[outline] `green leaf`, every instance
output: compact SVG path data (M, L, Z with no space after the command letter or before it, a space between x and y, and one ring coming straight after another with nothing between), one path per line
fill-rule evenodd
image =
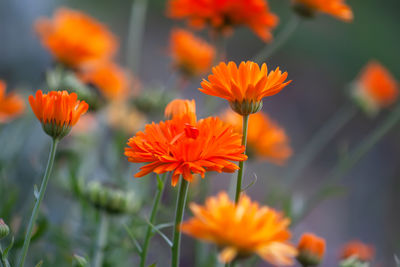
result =
M12 237L11 242L8 247L4 250L3 255L2 254L3 259L6 259L8 256L9 251L11 250L14 244L14 237Z
M39 199L39 193L37 185L35 183L34 188L34 194L36 201Z
M148 266L149 267L156 267L156 263L154 263Z
M142 248L137 240L134 236L132 232L130 231L129 227L125 224L123 224L124 228L128 234L134 245L135 249L138 254L141 254L143 250L142 249Z
M150 222L148 220L146 221L152 228L152 229L162 237L171 248L173 244L171 240L163 233L158 229Z

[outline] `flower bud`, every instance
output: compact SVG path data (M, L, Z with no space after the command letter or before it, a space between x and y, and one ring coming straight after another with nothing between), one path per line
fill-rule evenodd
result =
M298 245L298 250L299 254L296 259L304 266L318 266L322 260L325 252L325 240L313 234L309 233L306 233L302 235Z
M235 101L231 101L229 102L232 109L237 113L243 116L252 114L257 112L260 111L263 105L263 104L262 100L258 101L248 100L244 100L241 102L240 102L236 100Z
M4 219L0 219L0 239L2 239L8 236L10 231L9 227L8 226L3 220Z

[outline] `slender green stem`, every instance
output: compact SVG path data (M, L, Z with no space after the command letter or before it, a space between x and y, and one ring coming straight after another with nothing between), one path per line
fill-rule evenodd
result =
M136 74L138 73L138 67L139 67L142 44L144 32L144 28L148 3L148 0L133 0L129 25L128 33L127 60L127 64L130 69Z
M278 35L272 43L266 46L259 52L254 56L253 61L259 63L259 64L263 62L274 53L279 50L282 46L284 44L289 40L289 38L297 28L298 27L300 23L300 19L297 15L293 15L292 17L282 30L280 31Z
M7 259L8 258L4 258L3 260L3 251L1 245L0 246L0 262L1 262L3 267L11 267L11 266L9 262Z
M235 203L238 203L240 196L240 195L242 188L242 181L244 169L244 161L240 161L239 164L239 168L238 172L236 188L235 199ZM247 142L247 137L248 123L249 115L243 115L243 125L242 129L243 129L242 143L245 147L246 148ZM245 151L244 153L246 153L246 150Z
M52 142L50 153L45 172L38 195L35 195L35 204L31 216L28 226L22 249L22 253L19 260L18 267L23 267L25 262L31 238L36 219L38 215L40 206L44 196L53 166L56 150L59 140L54 138Z
M182 178L181 181L178 195L177 200L175 216L174 230L173 237L172 254L172 258L171 267L178 267L179 265L180 249L181 233L179 230L179 226L181 223L183 218L184 212L187 196L188 188L189 184L186 180Z
M109 228L109 219L107 214L101 211L100 216L100 221L99 225L98 234L95 250L93 263L93 267L102 267L104 256L104 250L107 243L107 239Z
M159 204L165 187L165 180L166 172L160 180L158 174L157 175L158 182L156 195L153 204L150 215L149 222L152 224L154 224ZM153 226L149 225L147 227L144 244L142 248L141 259L140 267L144 267L145 266L146 262L147 253L151 237L152 237L152 227Z
M289 182L294 183L301 175L304 170L316 157L321 151L329 142L357 113L357 109L352 103L348 103L337 111L313 136L310 141L303 150L299 152L293 162L291 162L287 173L285 177Z

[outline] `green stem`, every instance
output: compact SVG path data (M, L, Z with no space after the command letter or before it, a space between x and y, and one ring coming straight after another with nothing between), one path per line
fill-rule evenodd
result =
M156 216L159 204L165 187L165 180L166 172L160 180L158 175L157 173L157 178L158 182L156 196L154 200L150 215L149 222L154 225L154 223ZM144 267L146 263L146 261L147 253L151 237L152 237L152 226L149 224L147 227L144 244L142 248L141 259L140 267Z
M242 181L244 169L244 161L240 161L239 164L239 168L238 172L236 188L235 199L235 203L238 203L239 200L242 187ZM242 139L242 145L246 146L245 147L245 149L244 153L246 153L247 137L248 123L249 115L243 115L243 125L242 130L243 134Z
M184 179L182 177L181 181L178 195L177 200L175 216L174 230L173 237L172 254L172 258L171 267L178 267L179 265L180 246L181 236L181 232L179 231L179 227L182 221L186 202L189 183Z
M285 177L287 180L293 184L301 175L304 170L316 157L321 151L338 132L357 114L357 108L351 103L344 106L335 113L317 132L311 139L311 141L307 144L303 150L299 152L293 162L291 162L290 167Z
M38 196L35 196L36 202L33 209L24 241L23 247L22 249L22 253L19 260L18 267L23 267L25 262L32 234L36 219L38 215L40 206L44 196L53 166L56 150L59 140L54 138L52 142L50 153L47 165Z
M299 18L297 15L293 15L292 17L282 30L279 33L271 44L266 46L257 54L253 57L253 61L259 64L263 62L274 53L279 50L282 46L284 44L289 40L289 38L297 28L299 26L300 22Z
M138 73L141 51L142 47L142 43L144 32L144 28L148 3L148 0L135 0L132 4L131 13L128 32L127 60L127 64L130 69L136 74Z
M8 258L4 258L3 260L3 254L4 256L3 251L1 245L0 246L0 262L1 262L3 267L11 267L11 266L8 260L6 259Z
M94 256L93 267L102 267L104 256L104 250L107 242L107 238L109 229L109 219L107 214L101 211L100 216L100 222L98 231L98 235L96 244Z

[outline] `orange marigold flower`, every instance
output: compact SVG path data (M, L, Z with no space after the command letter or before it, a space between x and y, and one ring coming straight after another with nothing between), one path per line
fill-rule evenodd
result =
M250 115L248 125L247 142L251 152L252 151L257 155L264 157L276 164L281 165L285 163L288 158L292 155L292 150L289 144L289 139L283 129L268 117L265 113L260 112L255 114ZM228 109L222 114L221 118L228 123L232 124L236 132L242 133L242 125L243 117L230 109Z
M326 244L324 239L319 237L314 234L310 233L304 233L301 237L297 247L299 254L297 258L300 263L304 266L316 266L320 264L324 255L325 251Z
M214 243L221 249L219 256L219 260L225 263L230 262L237 258L248 256L255 253L259 255L262 259L275 265L293 265L293 259L297 254L296 248L288 242L291 236L289 229L290 220L284 217L278 212L266 206L261 206L256 202L252 202L248 196L243 195L237 204L230 200L226 193L222 192L216 197L211 197L207 199L204 207L191 203L190 208L194 214L194 218L182 223L180 227L181 231L198 239Z
M53 19L41 18L35 24L35 28L44 46L49 49L53 56L62 63L74 68L89 64L96 63L110 58L117 51L117 40L107 28L88 15L81 12L65 8L61 8L56 11Z
M215 48L203 40L197 37L188 31L181 29L176 29L172 31L170 42L170 51L175 67L179 69L183 74L189 77L200 75L207 73L210 69L212 65L215 55Z
M177 117L183 117L187 116L189 118L185 118L191 123L189 124L193 124L195 123L197 119L196 114L196 105L194 100L174 99L176 100L173 100L166 106L165 111L165 117L171 119Z
M344 245L341 252L341 259L347 259L351 257L355 257L360 260L363 261L370 261L374 258L375 252L375 251L374 247L363 243L359 241L351 241Z
M362 71L357 81L356 81L353 93L355 97L364 108L368 111L372 113L377 112L381 108L389 106L397 100L399 92L398 85L397 81L393 77L388 70L379 63L375 61L370 61L365 67Z
M186 181L191 181L194 173L199 173L203 178L206 171L229 172L233 172L237 170L238 166L230 161L243 161L248 158L243 153L245 149L241 144L241 135L234 132L232 126L224 123L219 119L211 117L197 121L192 121L192 117L188 116L177 116L169 120L164 122L148 124L143 132L139 132L133 137L129 139L127 148L125 148L125 153L129 161L137 163L142 162L147 164L142 167L140 172L135 175L135 177L141 177L146 175L151 172L159 174L172 171L172 185L174 186L178 183L180 174Z
M223 62L212 68L213 74L208 76L209 81L205 80L202 81L200 91L206 94L223 98L228 100L233 110L242 115L247 115L258 112L262 106L262 99L265 97L274 95L280 91L292 81L285 82L287 76L287 72L282 73L279 68L268 73L267 65L264 63L260 69L259 64L249 61L243 62L238 66L232 61L227 64Z
M180 19L187 19L190 25L196 28L202 28L206 25L210 26L218 32L224 33L229 32L232 27L247 26L264 41L268 41L272 39L272 35L270 31L278 25L278 17L274 14L270 12L267 1L263 0L232 0L228 1L224 0L170 0L168 3L168 8L167 13L171 18Z
M43 94L41 90L37 90L35 98L32 94L29 97L29 102L34 113L41 123L44 130L47 134L54 138L61 139L69 133L71 129L78 121L81 115L83 115L88 109L88 105L86 102L77 100L77 93L72 93L70 94L66 91L52 91L47 94Z
M331 15L340 19L344 21L349 22L353 20L353 13L350 7L345 4L345 0L293 0L295 9L299 14L307 17L314 16L314 13L318 12L322 12Z
M111 62L106 62L96 65L95 67L87 69L80 74L80 78L81 78L83 82L92 84L93 85L100 90L100 91L106 98L113 99L120 98L126 95L128 88L130 84L130 80L125 70L120 67L116 64Z
M23 100L19 95L12 93L6 94L6 85L4 81L0 80L0 123L5 123L21 115L25 108L25 104Z

